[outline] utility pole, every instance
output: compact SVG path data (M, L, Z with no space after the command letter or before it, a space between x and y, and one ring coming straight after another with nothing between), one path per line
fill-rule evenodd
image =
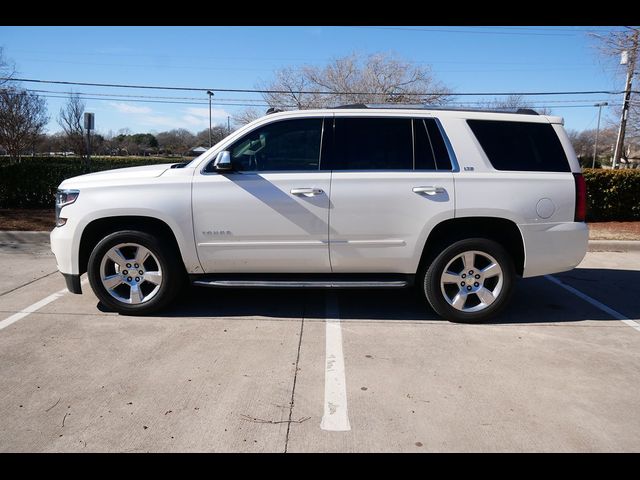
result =
M207 93L209 97L209 147L213 146L212 145L212 104L211 106L212 97L214 94L212 91L208 90Z
M635 65L637 56L639 31L635 29L631 39L632 40L630 49L622 52L621 57L621 64L627 64L627 74L624 94L624 98L622 111L619 130L615 147L612 163L612 169L615 169L620 159L623 150L625 133L631 94L632 81L635 69Z
M598 114L598 119L595 140L593 158L592 164L592 168L595 168L595 164L597 153L598 143L599 131L600 127L601 111L602 107L608 105L608 102L599 102L601 103L597 103L593 106L599 107Z

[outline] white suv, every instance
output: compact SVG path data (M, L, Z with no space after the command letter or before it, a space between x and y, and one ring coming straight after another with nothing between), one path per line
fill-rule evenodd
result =
M559 117L542 116L530 111L511 113L400 108L370 108L360 105L343 108L273 113L246 125L189 163L128 168L85 175L63 181L57 197L57 225L51 234L52 249L71 293L81 293L80 276L86 271L93 290L103 304L122 314L146 314L168 305L185 283L215 287L285 287L390 288L417 285L435 311L447 320L477 322L496 314L507 304L516 279L570 270L582 260L587 249L588 231L585 220L586 191L579 164Z

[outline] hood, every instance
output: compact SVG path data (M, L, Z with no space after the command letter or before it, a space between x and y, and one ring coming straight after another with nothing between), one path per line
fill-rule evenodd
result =
M136 180L159 177L174 164L168 163L166 164L159 164L108 170L77 176L65 180L61 183L59 188L74 188L81 185L95 185L99 183L116 185L123 183L128 183L132 180Z

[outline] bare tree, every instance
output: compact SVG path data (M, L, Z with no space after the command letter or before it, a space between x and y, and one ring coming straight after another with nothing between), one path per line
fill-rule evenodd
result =
M220 125L214 125L211 130L213 146L227 136L227 127ZM208 148L209 143L209 129L207 128L195 134L194 145L201 146Z
M7 151L12 160L20 161L22 153L28 148L33 147L38 137L42 132L49 119L47 112L45 99L25 90L13 88L5 88L0 90L0 143Z
M329 104L330 100L329 96L316 93L308 93L322 88L309 77L312 72L311 67L305 67L301 69L296 69L288 67L279 70L275 72L275 77L270 83L263 83L259 85L259 89L264 90L263 97L270 107L286 110L295 109L299 109L320 108Z
M160 150L170 154L177 154L184 155L190 148L194 147L195 139L196 138L192 133L185 129L182 128L158 133L156 137Z
M85 108L85 102L81 100L78 94L71 93L65 105L61 107L58 118L58 122L65 134L67 144L71 150L82 158L83 163L87 164L87 150L85 140L85 133L83 121L83 117Z
M0 47L0 87L5 84L10 82L15 73L15 67L13 63L5 58L4 51L2 47Z
M305 66L302 71L309 84L317 90L330 93L330 95L321 95L323 106L350 103L369 103L424 104L437 105L445 103L449 99L450 91L434 78L429 67L417 66L392 54L386 53L377 53L368 56L364 59L355 54L337 59L324 67Z
M520 109L531 109L542 115L552 115L552 110L546 107L536 107L526 101L523 95L512 94L503 98L491 100L484 105L487 108L497 110L514 111Z
M249 107L232 115L233 120L235 124L240 125L245 125L263 116L264 112L260 112L254 107Z
M590 33L590 35L597 40L597 47L601 55L606 59L618 61L621 57L622 53L626 52L627 66L623 75L629 75L630 80L637 76L640 66L640 50L639 45L640 27L625 27L625 29L612 31L602 34ZM640 102L636 101L638 88L631 87L628 102L629 108L627 114L625 128L622 132L622 143L620 151L623 158L625 158L630 145L632 151L640 150ZM613 107L618 121L622 115L622 107Z
M591 167L593 159L594 147L595 143L596 129L589 129L581 131L570 130L567 132L576 154L582 165L586 167ZM617 131L614 127L601 129L599 132L599 138L596 163L610 165L610 159L613 153L613 149L616 141Z
M521 95L510 95L504 98L496 99L487 102L486 106L489 108L499 110L514 110L520 108L527 108L530 106L524 101L524 97Z
M264 91L263 98L269 106L283 110L332 107L343 104L373 103L416 104L442 104L447 102L451 94L449 90L436 80L428 66L419 66L388 53L377 53L364 57L354 54L339 58L322 67L306 65L298 69L289 67L276 71L273 81L260 83L257 88ZM258 117L255 110L247 110L233 118L237 123L243 124Z

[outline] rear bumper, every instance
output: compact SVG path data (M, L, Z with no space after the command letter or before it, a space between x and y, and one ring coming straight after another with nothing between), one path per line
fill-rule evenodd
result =
M588 240L589 232L586 223L580 222L568 222L564 223L542 224L532 224L518 225L522 235L524 243L525 257L523 277L530 277L561 272L573 269L581 262L585 255L588 247Z

